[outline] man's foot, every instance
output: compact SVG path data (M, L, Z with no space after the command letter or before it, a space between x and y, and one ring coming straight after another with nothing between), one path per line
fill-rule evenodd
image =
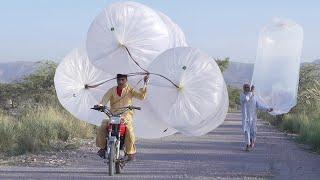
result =
M97 155L104 159L106 159L105 153L106 155L105 150L106 149L100 149L97 153Z
M250 146L253 150L255 146L255 143L253 141Z
M249 152L247 151L250 151L250 145L246 145L245 150L245 151Z
M127 158L126 161L135 161L135 154L127 154Z

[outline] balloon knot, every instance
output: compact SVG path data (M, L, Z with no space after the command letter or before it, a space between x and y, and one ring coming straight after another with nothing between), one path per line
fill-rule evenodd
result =
M125 47L125 45L119 42L118 47Z
M86 83L84 86L85 89L88 89L89 87L88 83L87 85Z

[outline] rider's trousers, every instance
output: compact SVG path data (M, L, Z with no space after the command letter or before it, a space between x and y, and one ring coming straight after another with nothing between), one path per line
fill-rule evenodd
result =
M134 129L132 124L130 120L129 122L126 123L127 131L126 129L125 142L125 150L127 154L134 154L136 153L135 138ZM101 126L97 129L96 144L96 145L102 149L103 149L107 146L106 145L107 129L109 121L107 120L103 120Z

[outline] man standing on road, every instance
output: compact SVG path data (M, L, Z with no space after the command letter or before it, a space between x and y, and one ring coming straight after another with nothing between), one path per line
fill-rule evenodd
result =
M273 111L273 108L267 108L261 105L256 99L254 95L254 87L252 84L251 89L249 84L244 84L243 87L243 93L240 94L240 100L242 116L242 122L243 130L245 134L245 138L246 144L245 150L248 151L254 148L256 138L257 126L257 112L256 114L257 109L258 109L269 112Z

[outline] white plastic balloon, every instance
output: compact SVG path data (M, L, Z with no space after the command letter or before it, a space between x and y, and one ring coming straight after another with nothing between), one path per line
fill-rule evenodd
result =
M177 132L176 130L172 128L158 115L157 114L156 109L153 108L148 100L149 95L150 97L148 90L147 92L147 98L144 100L138 100L134 99L133 104L136 106L141 107L141 110L137 111L135 111L135 113L133 117L133 123L136 137L146 139L152 139L164 137L171 135ZM129 77L128 79L130 84L133 88L137 90L144 85L143 84L142 78L144 77Z
M268 107L273 107L274 111L271 114L281 114L289 112L290 109L296 105L297 101L297 96L299 76L300 61L303 39L303 30L301 26L292 21L284 19L275 19L272 23L263 28L260 34L258 47L257 56L252 79L252 83L255 87L255 93L259 102Z
M216 128L221 124L222 124L226 117L228 111L229 105L228 92L226 87L226 85L222 96L225 97L217 106L219 109L216 114L214 114L203 121L196 126L186 129L187 132L193 132L186 135L199 135L206 134L202 132L209 132ZM214 121L211 120L214 119Z
M136 135L138 137L146 139L150 139L159 138L171 135L177 132L176 130L170 127L167 123L163 121L159 115L157 113L156 109L153 108L147 98L146 100L142 101L137 100L134 104L137 106L142 108L142 110L140 111L136 111L133 119Z
M112 87L116 85L116 80L113 80L93 88L85 88L85 85L96 85L109 79L112 79L113 77L98 69L97 69L90 63L84 50L75 49L71 53L67 55L57 68L54 79L55 87L58 98L63 107L78 119L82 120L94 125L101 125L101 121L107 116L100 112L89 109L94 105L99 103L106 92ZM168 126L167 124L155 116L151 107L146 101L136 101L134 105L143 107L141 111L136 111L134 118L134 123L136 136L140 138L149 139L164 137L175 133L176 131ZM142 78L134 77L129 77L130 84L137 89L143 84L133 84Z
M175 87L163 78L156 76L151 76L148 99L153 108L157 111L157 115L172 127L177 130L186 135L192 135L196 136L208 133L222 123L226 114L228 107L228 96L227 96L225 83L221 72L214 60L204 53L197 49L189 47L180 47L170 49L158 56L150 66L150 72L161 74L174 82L179 88Z
M177 47L183 47L188 46L187 41L186 43L186 38L184 33L178 25L171 20L168 16L163 13L158 11L158 13L161 18L166 25L168 29L169 36L170 42L170 48Z
M97 67L111 74L136 72L141 70L132 60L129 56L126 48L128 49L132 56L142 68L147 68L148 66L155 57L165 50L169 48L169 36L167 28L157 13L148 7L138 3L132 2L118 2L111 5L105 9L95 19L91 25L87 35L87 50L90 61Z
M75 49L64 58L57 68L54 79L55 88L57 93L58 98L63 107L67 110L78 119L82 120L95 125L100 125L102 120L105 118L105 115L96 111L90 109L93 105L98 104L105 93L107 89L111 88L111 84L107 83L104 84L95 88L85 88L85 85L94 85L102 81L112 77L104 72L95 68L89 61L87 56L85 50Z

